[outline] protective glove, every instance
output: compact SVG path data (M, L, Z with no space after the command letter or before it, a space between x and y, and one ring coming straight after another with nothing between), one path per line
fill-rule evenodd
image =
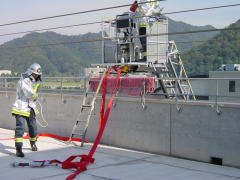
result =
M38 96L37 93L34 93L34 95L32 97L33 100L37 100Z
M35 100L36 100L38 96L37 93L38 89L40 85L39 83L36 83L33 88L33 91L34 93L32 98Z
M36 83L33 88L34 93L37 93L37 91L40 85L39 83Z

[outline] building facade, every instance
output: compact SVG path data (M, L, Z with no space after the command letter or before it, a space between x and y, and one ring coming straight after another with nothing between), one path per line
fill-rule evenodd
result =
M5 75L11 75L13 73L9 70L0 70L0 76Z
M208 85L209 83L209 94L212 95L208 98L211 100L214 100L228 102L240 102L240 71L210 71L209 73L209 77L210 79Z

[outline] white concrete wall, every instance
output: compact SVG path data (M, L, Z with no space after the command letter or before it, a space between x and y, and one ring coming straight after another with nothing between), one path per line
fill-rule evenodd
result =
M207 77L206 79L201 79L203 80L197 79L198 80L191 79L190 81L193 91L196 96L208 96L209 92L208 91L209 88L208 87L209 85Z
M233 78L240 78L240 72L238 71L210 71L209 74L209 78L228 78L225 80L209 80L209 93L210 95L214 95L218 94L218 96L229 96L227 97L218 97L218 101L231 102L240 102L240 80L236 80ZM229 81L235 81L236 91L234 92L229 92ZM209 100L215 100L216 98L210 96Z
M141 105L140 98L121 98L114 101L115 105L112 110L107 126L102 139L102 143L115 146L122 147L154 153L163 154L201 161L210 162L210 157L215 157L222 158L225 165L240 167L240 158L239 154L240 150L240 113L238 105L232 105L222 104L220 108L221 112L219 115L214 108L209 105L209 102L203 103L198 103L192 102L187 104L180 101L178 106L172 102L164 100L151 99L147 99L147 107L144 111ZM48 120L49 124L47 128L39 128L39 132L44 133L52 133L63 136L69 136L74 123L78 116L82 98L79 96L63 96L63 102L60 95L45 94L41 96L40 100L43 106L44 117ZM15 129L15 119L10 114L10 109L15 97L14 93L10 94L0 93L0 128ZM97 104L95 113L89 127L87 135L87 140L94 141L98 128L98 120L99 106Z

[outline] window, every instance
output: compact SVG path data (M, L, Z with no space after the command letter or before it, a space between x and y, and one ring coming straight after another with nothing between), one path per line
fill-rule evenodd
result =
M229 81L229 92L236 92L236 85L235 81Z

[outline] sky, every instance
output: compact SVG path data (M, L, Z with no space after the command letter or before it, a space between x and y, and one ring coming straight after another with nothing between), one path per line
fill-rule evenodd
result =
M0 0L0 25L7 23L51 16L63 14L83 11L101 8L110 7L128 4L130 4L135 0L37 0ZM117 15L122 13L128 11L128 7L122 8L83 14L40 21L33 22L0 27L0 44L10 40L24 36L25 34L6 36L1 36L2 34L19 32L47 28L92 22L100 21L104 18L108 17L113 18ZM189 24L202 26L203 25L212 25L217 28L224 28L240 19L240 6L234 7L226 8L195 12L176 14L167 16L174 20L185 22ZM233 4L239 4L240 0L168 0L159 3L164 8L163 13L192 9ZM68 28L60 30L54 30L55 32L68 35L77 35L89 32L98 32L102 29L99 24L95 25L81 26L73 28Z

